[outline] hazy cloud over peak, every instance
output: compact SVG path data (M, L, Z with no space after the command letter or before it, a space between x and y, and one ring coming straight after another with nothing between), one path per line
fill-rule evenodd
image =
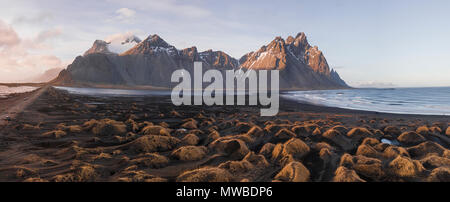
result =
M107 36L104 41L105 41L109 43L109 50L115 53L121 53L133 47L138 43L141 42L141 39L135 35L135 32L129 31L124 33L119 33Z
M136 37L135 32L131 31L129 31L122 33L118 33L107 36L105 39L106 42L113 42L118 41L122 42L126 40L131 38Z

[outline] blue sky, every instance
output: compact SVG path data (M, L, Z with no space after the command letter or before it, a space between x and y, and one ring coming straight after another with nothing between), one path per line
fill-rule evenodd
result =
M347 82L356 86L450 86L450 36L450 1L442 0L419 1L415 0L332 0L304 1L298 0L276 1L250 0L246 1L230 0L224 1L190 0L130 0L126 1L114 0L92 1L88 0L68 1L60 0L12 1L0 0L0 34L18 35L14 45L5 39L16 39L11 37L0 40L0 50L5 51L7 46L9 53L0 54L0 80L16 79L25 73L36 74L54 66L64 66L90 47L95 39L104 39L111 35L132 32L141 38L157 33L168 42L180 49L196 45L200 51L209 49L222 50L237 58L248 52L256 50L278 36L286 37L303 31L307 34L310 44L318 46L323 52L331 67L336 69ZM22 61L13 55L21 55L26 61Z

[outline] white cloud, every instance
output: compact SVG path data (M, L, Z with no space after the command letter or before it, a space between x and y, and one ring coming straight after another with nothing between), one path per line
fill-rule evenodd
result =
M130 38L136 35L135 34L135 33L131 31L127 31L129 32L121 33L113 34L106 37L105 40L107 42L117 42L115 41L121 42L125 41L125 40Z
M115 13L117 14L116 19L123 22L130 22L135 18L136 12L137 11L127 8L121 8L117 10L116 11Z
M123 1L113 0L109 0L118 3L122 3L135 8L138 9L148 11L150 10L153 11L168 13L179 16L184 17L196 18L207 17L211 15L211 12L208 10L192 4L191 5L180 3L187 1L167 0L143 0L127 1L125 4Z
M131 48L141 41L135 34L134 32L130 31L123 33L119 33L108 36L105 39L106 42L110 43L108 47L110 51L117 53L122 53Z

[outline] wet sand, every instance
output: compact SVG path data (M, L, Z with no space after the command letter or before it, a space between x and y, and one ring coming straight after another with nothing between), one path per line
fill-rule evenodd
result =
M44 92L48 89L48 86L45 86L30 92L23 93L19 93L11 94L5 98L0 98L0 128L4 127L7 123L7 120L11 119L16 118L17 115L24 111L24 109L28 107L31 104Z
M450 181L450 132L447 128L450 118L445 116L399 115L341 109L303 104L284 99L280 100L280 113L275 117L260 117L258 106L189 106L177 107L171 104L170 97L159 96L135 98L104 98L73 95L49 87L39 97L35 92L22 95L18 100L35 95L35 99L0 130L0 181L119 181L132 182L199 181L203 182L224 181L292 181L296 182L307 181ZM18 103L3 101L13 107Z

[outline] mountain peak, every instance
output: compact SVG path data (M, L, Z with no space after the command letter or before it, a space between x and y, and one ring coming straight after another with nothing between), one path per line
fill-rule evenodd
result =
M90 49L85 52L83 56L85 56L90 54L99 53L103 53L110 54L112 53L108 48L109 43L105 41L101 40L95 40L95 41Z
M322 52L322 51L319 50L317 46L311 47L310 48L309 44L305 50L304 57L307 64L316 72L329 76L330 74L330 69L328 64Z
M120 55L146 54L150 54L156 52L163 51L168 52L172 52L176 51L176 48L170 45L165 41L164 41L159 35L156 34L148 36L144 41L142 41L139 43L134 47Z
M183 55L187 56L188 57L193 61L198 60L197 55L198 57L198 51L196 46L192 46L194 47L186 48L180 51L182 54Z
M246 54L240 59L241 67L249 69L279 69L277 70L289 69L288 71L292 73L296 71L312 71L317 75L321 77L325 83L329 82L344 86L346 86L345 82L342 81L336 71L331 71L323 54L318 48L317 46L312 46L308 43L306 35L304 32L300 32L294 37L289 35L285 41L282 37L277 37L267 45L261 47L257 52Z
M288 44L292 44L290 43L294 42L295 38L291 36L288 36L286 39L286 43Z
M200 59L204 62L215 68L224 69L235 69L239 67L239 62L224 52L222 51L215 51L211 49L201 52L199 54Z
M286 42L282 37L278 36L279 37L275 37L275 39L270 42L267 46L268 48L273 46L280 45L278 46L283 46L287 43Z
M284 46L286 44L284 39L281 37L279 36L277 37L270 43L269 44L267 47L267 49L270 49L275 47L276 46Z
M285 40L281 37L277 37L266 46L262 46L258 51L246 56L246 61L243 61L242 67L250 69L284 69L286 66L286 51Z
M292 44L296 47L307 48L310 46L307 40L306 34L303 32L301 32L296 35L296 37L288 44Z
M171 46L158 35L156 34L152 35L151 35L141 43L144 43L151 47L160 47L169 48L167 47Z
M295 38L297 39L298 38L305 38L306 40L306 34L303 32L299 32L296 36Z
M77 57L72 64L68 66L67 70L62 72L55 82L66 83L82 82L92 83L126 85L147 85L165 87L171 86L170 77L173 71L182 68L192 71L195 61L201 61L206 69L216 69L220 71L230 69L280 70L280 87L284 89L317 89L344 88L348 87L335 70L330 68L322 52L315 46L309 46L305 33L301 32L294 36L289 36L286 40L281 37L277 37L256 51L246 54L238 61L222 51L208 50L200 53L195 46L179 50L169 44L158 35L150 35L144 40L137 43L136 39L131 34L121 37L116 40L97 40L86 54L97 53L101 54L93 54L88 57ZM131 49L119 55L110 52L115 44L120 44L127 41L126 45L135 45Z
M274 41L279 42L284 42L284 39L280 36L276 36L278 37L275 37Z
M104 45L109 44L109 42L105 42L107 41L96 39L98 40L95 40L93 45L101 45L106 44Z

